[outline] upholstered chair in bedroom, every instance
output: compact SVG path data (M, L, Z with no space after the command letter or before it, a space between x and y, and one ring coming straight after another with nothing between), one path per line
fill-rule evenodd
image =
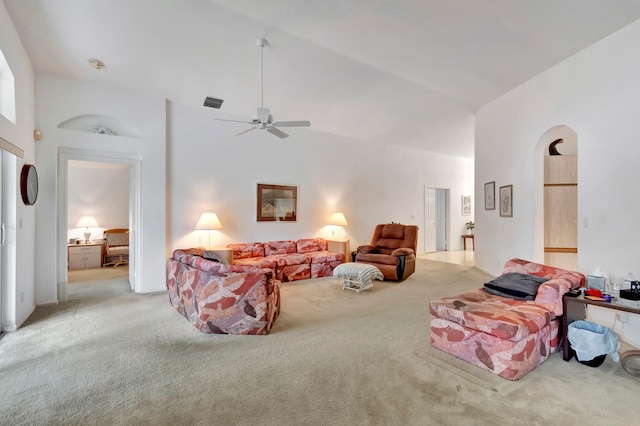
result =
M105 259L103 266L113 265L115 268L121 264L129 264L129 229L117 228L115 229L109 229L104 231L105 239Z
M366 263L377 267L382 273L386 280L402 281L412 274L415 270L415 254L418 236L418 227L414 225L390 224L378 224L375 229L370 244L358 247L355 260L359 263Z

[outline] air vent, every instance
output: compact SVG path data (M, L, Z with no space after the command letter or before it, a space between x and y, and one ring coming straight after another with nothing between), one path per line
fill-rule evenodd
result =
M218 109L220 109L222 104L224 101L221 99L214 98L210 97L206 97L206 98L203 105L207 107Z

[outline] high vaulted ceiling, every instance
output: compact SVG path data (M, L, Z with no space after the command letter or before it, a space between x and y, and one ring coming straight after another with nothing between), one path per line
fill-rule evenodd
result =
M391 143L452 155L473 156L473 115L478 108L568 57L640 18L640 0L625 0L297 0L4 0L36 71L85 80L103 81L136 91L158 95L177 103L200 109L206 95L225 99L222 110L210 110L210 118L247 119L260 103L258 38L265 37L270 44L264 49L264 106L270 108L276 120L311 120L311 130L367 141ZM215 122L231 136L244 128L234 123ZM99 71L88 66L88 58L99 58L107 67Z

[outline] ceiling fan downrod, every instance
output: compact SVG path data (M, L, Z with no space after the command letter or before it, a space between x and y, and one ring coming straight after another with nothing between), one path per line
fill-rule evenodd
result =
M259 38L256 43L259 48L260 46L260 82L261 104L261 108L264 108L264 103L263 82L263 50L264 46L268 45L268 44L267 40L263 38Z

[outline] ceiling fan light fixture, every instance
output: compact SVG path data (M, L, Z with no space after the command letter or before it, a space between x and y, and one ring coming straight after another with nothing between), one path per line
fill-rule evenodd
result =
M88 61L89 65L93 68L99 70L101 70L105 68L105 63L99 59L91 58Z
M260 49L260 97L261 101L256 114L251 121L244 121L216 118L217 121L242 122L254 126L239 133L235 136L239 136L256 129L266 130L277 137L284 138L288 137L290 135L275 127L306 127L310 126L310 121L286 121L274 122L269 109L264 108L263 71L263 48L269 44L265 38L260 38L255 42ZM207 105L205 100L205 107Z

